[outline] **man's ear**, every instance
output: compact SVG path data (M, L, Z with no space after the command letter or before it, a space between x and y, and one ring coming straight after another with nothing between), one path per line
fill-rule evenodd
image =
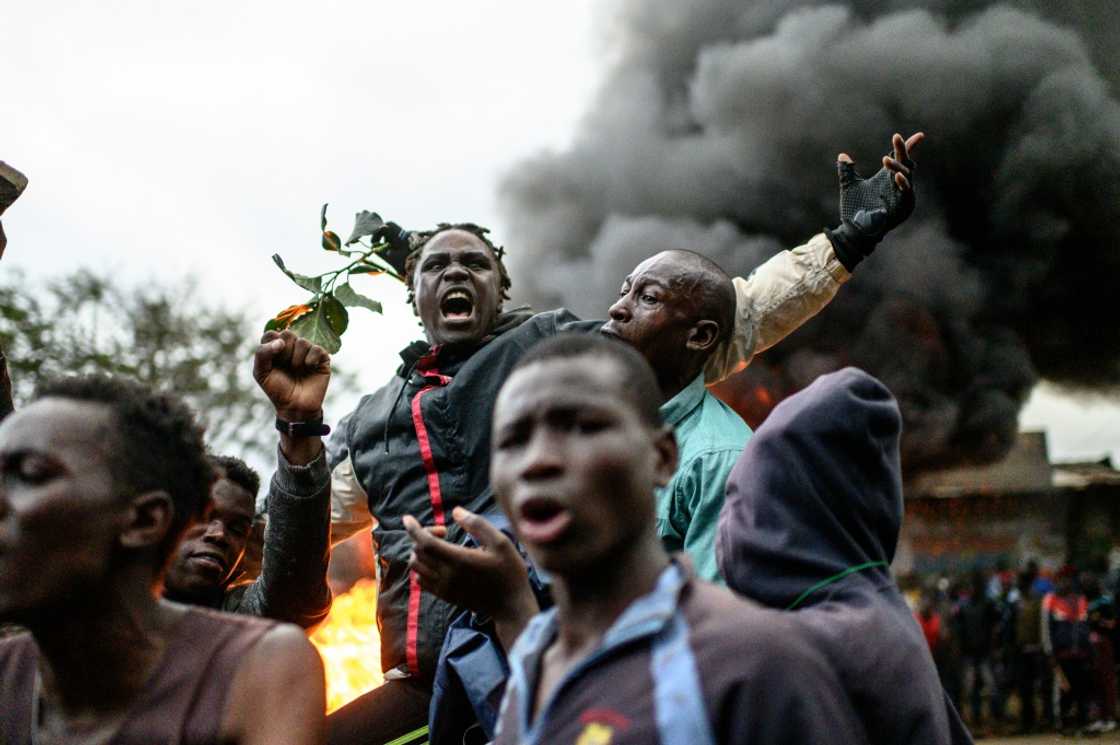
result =
M678 444L672 427L664 424L661 429L656 432L654 443L657 453L657 459L655 477L656 486L663 487L668 485L677 469L679 458Z
M170 495L163 491L151 491L136 496L131 501L124 526L120 535L120 542L123 547L133 549L143 549L157 546L166 538L174 521L174 504Z
M720 336L719 324L712 320L699 320L690 330L686 345L688 349L698 352L705 352L714 350Z

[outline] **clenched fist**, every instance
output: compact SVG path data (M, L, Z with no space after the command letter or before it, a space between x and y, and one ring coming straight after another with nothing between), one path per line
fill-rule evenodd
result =
M254 357L254 378L272 403L279 418L294 422L312 421L321 417L323 403L330 379L330 356L324 349L297 336L294 332L286 330L281 332L270 331L265 333Z

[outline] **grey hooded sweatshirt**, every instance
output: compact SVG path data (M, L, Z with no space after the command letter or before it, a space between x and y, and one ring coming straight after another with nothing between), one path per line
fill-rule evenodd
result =
M716 542L720 569L730 589L772 608L791 609L838 673L870 742L876 745L936 745L973 742L945 694L921 632L890 573L903 515L899 451L901 419L897 403L884 384L861 370L849 368L820 377L812 385L778 405L751 439L730 475Z

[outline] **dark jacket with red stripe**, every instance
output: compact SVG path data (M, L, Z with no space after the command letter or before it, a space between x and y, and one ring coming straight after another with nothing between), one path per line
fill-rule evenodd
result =
M375 520L373 534L380 584L377 612L381 636L382 670L397 669L430 685L443 639L457 608L421 590L406 566L412 546L402 523L403 515L412 515L424 525L448 525L448 539L461 544L467 537L449 517L454 506L462 506L479 514L497 510L489 482L491 416L498 390L523 353L537 341L564 331L589 331L598 328L602 321L581 321L566 309L531 315L527 312L503 314L493 334L474 349L463 351L415 344L401 353L404 363L389 384L362 399L357 408L340 424L327 447L337 484L339 465L349 460L354 478L368 497L369 510Z

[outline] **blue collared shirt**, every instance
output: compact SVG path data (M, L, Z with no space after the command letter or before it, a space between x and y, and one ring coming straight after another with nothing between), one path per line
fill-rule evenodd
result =
M659 409L663 420L674 427L680 452L678 469L667 486L657 491L657 530L667 550L674 552L684 551L689 557L696 575L701 579L722 583L715 554L715 545L719 516L724 500L726 482L731 470L752 433L750 429L738 414L708 391L701 374Z
M635 600L615 621L594 650L570 669L556 685L532 722L531 715L544 654L557 638L559 623L555 607L534 617L515 643L509 658L511 671L500 720L515 723L519 742L528 745L542 743L550 727L550 717L567 691L617 655L632 653L635 641L650 639L650 660L656 727L664 745L715 745L694 656L689 645L689 629L679 608L682 591L689 580L687 572L673 562L661 574L655 587L650 593ZM504 711L511 704L517 711ZM503 740L500 730L495 740Z

